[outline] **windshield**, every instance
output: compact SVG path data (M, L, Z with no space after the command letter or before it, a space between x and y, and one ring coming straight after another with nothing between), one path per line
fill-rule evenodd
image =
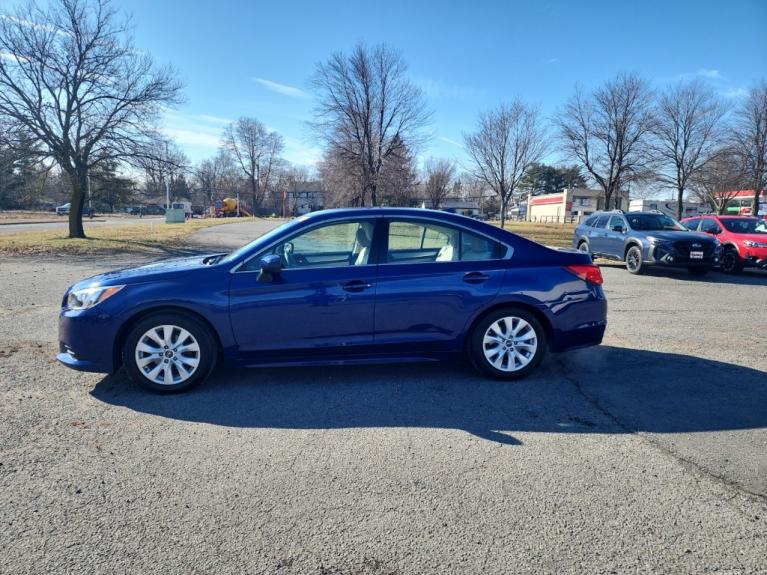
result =
M738 234L755 234L753 233L767 234L767 221L754 218L724 218L720 221L726 229L730 232Z
M673 218L664 214L627 214L626 217L632 229L642 231L656 231L660 230L677 231L688 231L685 227Z
M299 217L283 224L265 234L260 236L251 242L239 248L228 254L217 263L224 263L236 260L236 259L254 249L256 246L268 243L275 237L279 235L284 231L303 222L307 217Z

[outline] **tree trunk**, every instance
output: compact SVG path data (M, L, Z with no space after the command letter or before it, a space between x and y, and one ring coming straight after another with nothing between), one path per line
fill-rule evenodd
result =
M75 169L68 173L72 189L69 214L69 238L86 238L83 226L83 212L85 197L85 191L87 188L86 178L87 171Z
M759 215L759 207L761 191L761 188L759 185L755 186L754 199L754 205L753 214L751 214L755 217Z
M683 200L684 188L679 187L677 190L678 194L677 199L677 220L681 220L683 216Z
M507 200L503 198L502 197L501 204L501 212L500 217L501 225L501 229L504 229L506 216Z
M370 184L370 190L371 206L375 208L378 204L377 203L377 188L376 184Z

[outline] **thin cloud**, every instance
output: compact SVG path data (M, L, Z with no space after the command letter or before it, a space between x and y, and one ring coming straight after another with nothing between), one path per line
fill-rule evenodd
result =
M200 114L195 117L205 122L217 124L228 124L233 123L231 119L210 115Z
M732 88L722 91L721 93L724 97L737 99L738 98L742 98L748 95L748 89L741 87L736 88Z
M723 77L718 69L709 69L703 68L696 71L695 75L711 79L723 79Z
M448 138L449 137L440 136L439 139L440 140L444 142L463 149L463 145L459 142L455 140Z
M5 14L0 14L0 20L4 20L27 27L39 30L43 30L57 34L66 35L70 33L53 26L41 24L28 20Z
M208 133L192 130L177 128L167 127L162 130L167 136L177 143L183 145L204 146L213 149L219 148L220 140L220 136Z
M470 86L452 84L448 84L440 81L422 77L413 78L415 83L429 99L445 99L464 100L478 98L484 96L484 91Z
M254 78L254 81L271 91L293 98L306 98L307 94L302 90L298 88L266 79L260 78Z
M551 64L557 63L559 62L559 58L554 57L547 60L547 62Z

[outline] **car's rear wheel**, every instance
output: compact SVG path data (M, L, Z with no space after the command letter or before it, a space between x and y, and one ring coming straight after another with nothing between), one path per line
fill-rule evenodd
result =
M578 245L578 251L591 255L590 252L588 243L584 240L585 241L581 241Z
M643 265L642 250L637 246L631 246L627 251L625 257L626 269L633 274L641 274L643 270Z
M723 272L730 274L739 274L744 269L738 253L736 250L730 247L726 249L722 255L720 266Z
M123 362L129 375L133 381L152 391L167 393L184 391L206 379L215 365L217 353L215 341L209 329L199 321L181 314L163 313L150 316L136 323L127 335L123 348Z
M514 308L505 308L489 314L478 322L471 335L470 346L470 356L473 364L481 373L495 378L511 380L523 378L534 371L544 357L547 345L546 334L540 323L534 315L522 309Z

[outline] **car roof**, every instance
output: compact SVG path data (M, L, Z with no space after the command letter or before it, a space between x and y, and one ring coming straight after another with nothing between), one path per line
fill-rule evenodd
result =
M381 207L362 207L358 208L342 208L323 210L312 212L299 216L296 220L302 222L317 222L325 220L349 217L350 218L361 216L404 217L422 218L447 224L453 224L474 230L485 235L489 235L503 241L508 241L508 235L517 236L511 232L467 216L443 211L423 208Z

